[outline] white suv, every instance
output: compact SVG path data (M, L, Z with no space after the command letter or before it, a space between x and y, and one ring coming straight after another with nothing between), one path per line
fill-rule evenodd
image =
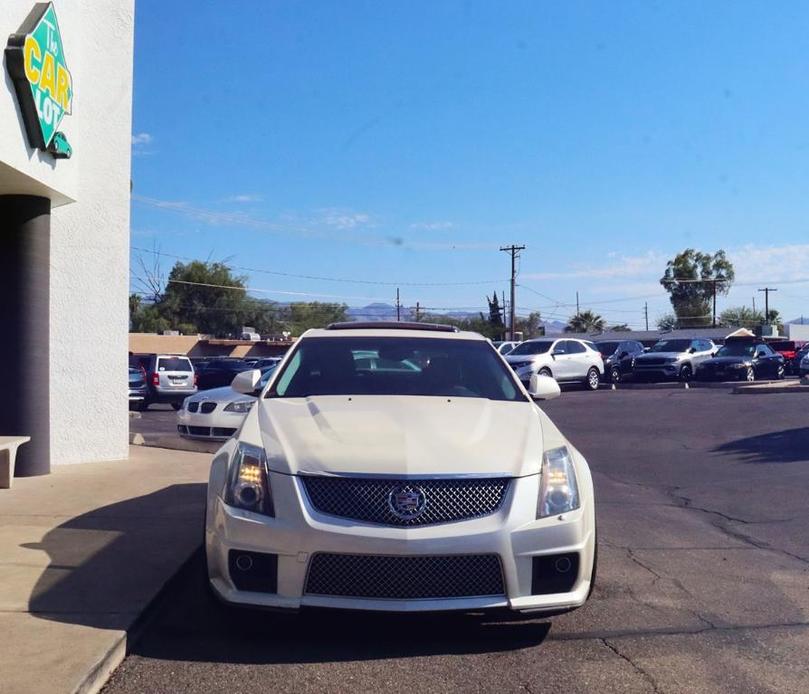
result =
M532 377L531 397L486 338L446 326L356 323L306 331L283 361L246 416L240 430L215 454L208 481L205 544L209 582L214 592L227 603L289 609L316 607L410 612L497 609L547 613L571 610L585 603L594 585L596 557L594 499L591 475L585 460L532 400L559 396L559 387L551 378ZM232 388L245 394L256 393L260 371L236 375Z
M603 358L594 344L583 340L567 338L554 339L542 338L525 341L513 349L505 358L524 385L529 383L532 375L537 374L552 377L559 382L580 382L592 390L597 390L604 371Z

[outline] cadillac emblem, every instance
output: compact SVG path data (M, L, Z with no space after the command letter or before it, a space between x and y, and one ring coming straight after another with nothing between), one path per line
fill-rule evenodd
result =
M406 521L414 520L421 516L426 509L427 503L426 495L421 487L414 485L406 484L392 489L388 497L388 505L390 510L398 519Z

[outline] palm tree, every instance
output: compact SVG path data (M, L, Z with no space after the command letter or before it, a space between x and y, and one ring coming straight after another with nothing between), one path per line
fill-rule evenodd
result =
M606 322L600 315L596 314L590 310L584 310L573 316L569 320L564 332L589 333L603 331L606 324Z

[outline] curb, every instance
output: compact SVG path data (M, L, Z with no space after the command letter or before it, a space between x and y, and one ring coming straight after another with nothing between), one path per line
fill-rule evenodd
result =
M809 393L809 386L800 384L790 385L784 385L773 387L769 387L765 384L755 385L738 386L733 389L733 394L746 394L750 395L794 393Z
M173 574L167 579L126 630L108 650L106 654L93 666L74 690L72 694L96 694L102 690L120 664L131 651L134 645L154 621L167 600L174 587L178 585L181 579L202 549L202 544L194 548Z

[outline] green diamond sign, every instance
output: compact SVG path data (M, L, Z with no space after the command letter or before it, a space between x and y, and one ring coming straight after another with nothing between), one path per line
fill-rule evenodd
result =
M18 31L10 36L5 50L7 68L14 84L26 128L29 143L32 147L47 151L57 158L69 158L72 150L64 134L58 130L65 115L72 114L73 80L67 65L56 13L52 3L37 3Z

